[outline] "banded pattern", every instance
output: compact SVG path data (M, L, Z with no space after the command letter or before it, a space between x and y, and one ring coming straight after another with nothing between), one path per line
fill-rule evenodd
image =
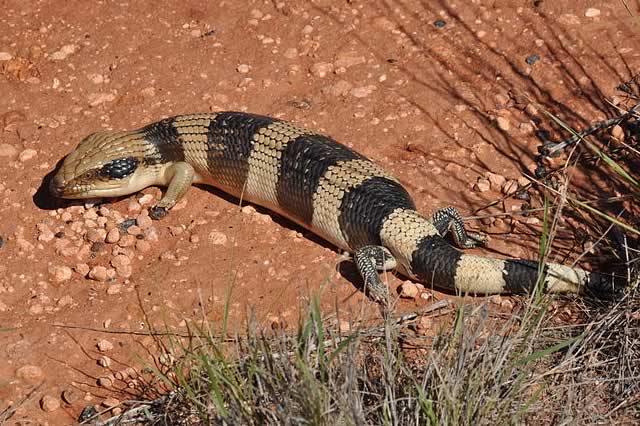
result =
M127 195L149 185L165 185L169 188L156 208L169 210L194 181L214 185L236 196L256 203L281 213L341 248L356 253L359 271L365 271L368 280L384 258L393 257L388 264L395 264L401 273L429 284L463 293L486 294L508 292L521 293L530 291L538 281L540 267L537 262L525 260L503 260L464 254L442 238L449 222L454 224L455 241L471 246L457 211L450 209L440 214L435 224L420 214L409 194L398 181L364 156L329 138L273 118L238 112L222 112L176 116L148 125L137 131L97 133L88 137L66 158L62 167L52 182L51 191L59 197L76 198ZM548 264L543 267L545 289L557 292L614 291L617 284L608 277L556 264Z

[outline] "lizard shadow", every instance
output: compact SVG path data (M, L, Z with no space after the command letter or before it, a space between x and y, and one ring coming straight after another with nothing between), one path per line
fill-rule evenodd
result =
M49 191L49 186L50 182L61 167L64 160L63 156L56 164L51 171L50 171L42 178L41 183L32 197L33 202L40 210L54 210L59 207L66 205L68 201L59 199L52 196Z

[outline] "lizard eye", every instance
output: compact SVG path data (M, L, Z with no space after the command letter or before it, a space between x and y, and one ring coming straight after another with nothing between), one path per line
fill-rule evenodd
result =
M125 177L133 173L136 169L139 163L139 160L133 157L127 157L125 158L117 159L105 164L100 170L99 173L101 176L108 177L115 179L120 179Z

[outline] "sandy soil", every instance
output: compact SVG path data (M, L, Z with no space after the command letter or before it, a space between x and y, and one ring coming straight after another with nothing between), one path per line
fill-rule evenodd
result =
M639 33L621 3L604 0L493 0L447 1L443 0L189 1L50 1L0 0L0 325L0 410L20 405L10 422L71 424L85 405L127 396L113 391L103 378L130 366L141 368L135 357L145 357L151 338L99 331L143 331L149 326L184 330L186 322L204 317L219 324L226 295L230 294L232 328L241 328L250 315L269 328L274 323L295 329L300 307L313 295L321 293L323 310L339 309L347 318L377 318L379 310L358 291L353 267L339 265L340 254L294 225L259 209L239 208L237 201L205 188L193 188L184 204L160 223L148 224L143 213L156 189L98 208L73 207L50 199L41 187L44 178L85 135L101 129L132 129L166 116L197 111L244 110L283 118L329 135L376 160L405 184L424 213L453 204L467 216L501 196L500 179L514 180L524 185L535 166L536 128L549 128L548 120L529 102L538 102L578 128L611 114L603 99L615 95L614 88L640 70ZM469 226L492 235L488 254L535 258L540 225L536 216L470 222ZM558 239L565 244L557 256L573 258L583 250L566 224ZM400 300L398 310L409 310L431 303L431 297L453 297L420 289L417 297ZM124 218L139 218L133 230L122 230L119 242L104 242L105 234ZM614 195L614 190L587 176L580 181L586 194ZM511 198L480 213L494 213L522 208L524 201ZM482 192L473 186L489 172L495 173L492 189ZM388 276L390 288L397 289L404 279ZM58 327L62 325L89 327L98 331Z

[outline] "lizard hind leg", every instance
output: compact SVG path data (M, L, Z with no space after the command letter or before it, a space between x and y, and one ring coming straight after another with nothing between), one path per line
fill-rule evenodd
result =
M467 231L464 226L462 218L456 208L452 207L445 207L434 212L432 216L432 222L442 237L451 231L454 241L459 248L470 248L487 245L487 237L480 234Z
M382 246L378 246L368 245L356 250L354 254L354 260L357 268L364 282L365 291L374 301L385 303L389 301L389 294L387 286L381 280L378 271L385 271L395 269L396 265L396 260L389 250Z

